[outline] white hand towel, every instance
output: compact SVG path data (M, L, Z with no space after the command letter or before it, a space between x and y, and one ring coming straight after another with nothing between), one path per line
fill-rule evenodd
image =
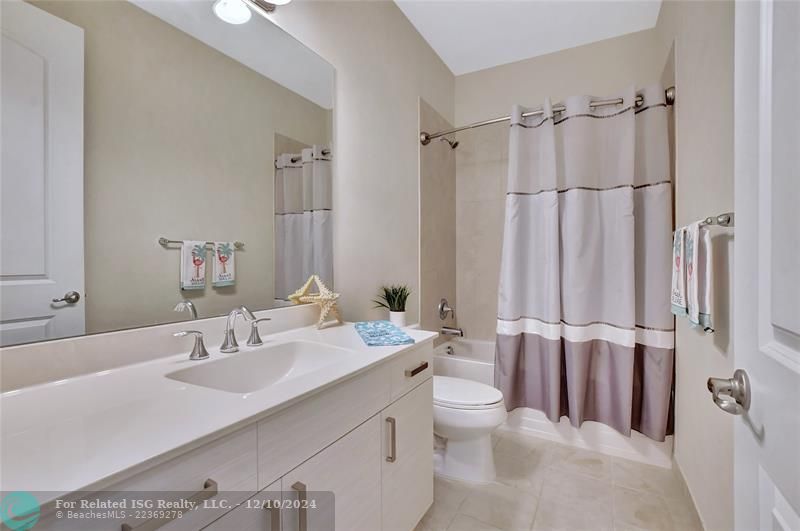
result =
M713 311L713 267L711 233L709 227L700 227L700 236L698 242L698 256L696 276L697 283L698 317L697 321L691 320L695 325L702 326L704 330L709 333L714 332L712 319Z
M684 258L685 252L685 248L684 244L686 233L686 228L679 228L674 232L672 271L671 296L671 312L677 316L686 316L688 307L686 288L686 266Z
M182 245L181 255L180 284L182 290L201 290L205 288L205 276L206 252L205 241L184 241Z
M685 227L684 253L686 281L687 307L688 320L697 325L699 321L699 285L698 281L699 277L697 267L699 256L699 249L700 221L691 224Z
M234 246L233 242L214 242L213 280L211 284L215 287L221 287L234 285L235 281L235 263Z

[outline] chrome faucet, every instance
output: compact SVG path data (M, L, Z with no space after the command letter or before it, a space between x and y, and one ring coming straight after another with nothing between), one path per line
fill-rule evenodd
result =
M235 323L237 315L241 315L248 321L253 321L256 319L252 312L244 306L240 306L229 313L227 320L223 343L220 348L220 351L224 353L232 353L238 351L238 343L235 336Z
M190 301L186 299L183 299L177 303L173 310L177 312L186 311L190 313L192 320L196 320L198 317L196 308L194 304Z
M193 348L189 358L191 360L201 360L209 358L209 354L205 347L203 340L203 333L196 330L186 330L172 334L176 337L183 337L189 335L193 335L195 340Z
M463 329L459 328L445 326L440 329L440 334L445 336L464 337Z

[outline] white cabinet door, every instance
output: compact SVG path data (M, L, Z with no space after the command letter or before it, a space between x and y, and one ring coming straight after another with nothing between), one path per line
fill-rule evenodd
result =
M432 398L433 384L431 378L392 404L382 412L383 444L382 467L382 531L412 531L433 502L433 437Z
M202 529L206 531L281 531L281 513L280 509L281 495L281 479L275 482L222 517Z
M83 205L83 30L21 0L3 0L0 4L2 28L0 91L2 95L0 198L0 346L82 334L85 330L84 306ZM81 299L74 303L51 301L71 291L79 292Z
M316 504L316 508L302 508L283 511L283 531L326 531L334 529L341 531L378 531L381 524L381 469L380 416L376 415L283 477L283 485L285 493L293 492L302 498L304 490L307 502ZM335 520L331 523L329 505L332 500L335 505Z

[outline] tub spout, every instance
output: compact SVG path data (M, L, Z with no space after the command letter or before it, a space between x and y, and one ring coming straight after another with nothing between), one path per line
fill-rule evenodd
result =
M463 330L459 328L449 327L444 326L440 330L440 334L447 336L463 337L464 335Z

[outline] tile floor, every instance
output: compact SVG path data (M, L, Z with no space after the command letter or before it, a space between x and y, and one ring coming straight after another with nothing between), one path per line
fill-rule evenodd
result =
M700 521L681 480L669 470L562 445L519 433L498 431L494 438L497 481L488 485L477 485L436 478L434 485L434 503L417 527L416 531L535 531L552 530L575 531L703 531Z

